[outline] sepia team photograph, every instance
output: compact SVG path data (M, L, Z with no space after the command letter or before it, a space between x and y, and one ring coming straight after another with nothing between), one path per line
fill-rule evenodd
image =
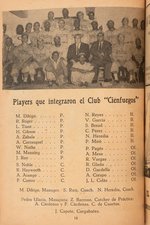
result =
M105 10L101 7L90 7L86 8L72 8L10 11L3 12L3 34L2 53L3 75L3 89L11 90L34 89L58 89L103 88L141 88L144 84L144 34L145 26L142 9L130 8L126 8L120 15L121 8L105 8Z

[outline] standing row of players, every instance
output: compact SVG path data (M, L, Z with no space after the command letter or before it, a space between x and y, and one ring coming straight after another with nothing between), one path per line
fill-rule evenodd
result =
M53 11L48 13L48 19L45 20L41 26L39 22L35 22L32 28L32 23L28 23L25 28L25 33L22 25L18 25L16 29L16 35L13 37L8 37L7 32L7 26L3 24L3 54L4 76L4 80L7 80L7 76L11 75L14 84L17 84L19 75L21 74L23 82L27 83L30 74L31 81L40 78L48 80L49 84L56 83L60 85L66 82L70 82L76 85L87 84L93 82L98 82L99 73L103 71L105 82L113 80L117 82L122 79L132 83L136 81L138 76L138 81L143 81L143 77L144 63L144 21L141 21L140 28L138 28L138 21L135 17L132 21L132 28L129 24L129 18L122 18L122 26L116 30L114 21L110 19L107 23L108 30L104 32L102 26L101 27L95 19L94 11L89 13L89 20L84 20L84 12L78 12L75 18L70 18L68 9L62 9L63 18L55 19Z

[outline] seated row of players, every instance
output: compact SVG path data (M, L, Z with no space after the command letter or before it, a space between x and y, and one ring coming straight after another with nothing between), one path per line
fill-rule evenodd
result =
M23 82L27 84L30 75L31 82L38 81L42 82L46 79L50 87L53 84L61 86L67 83L71 83L78 86L80 85L84 85L88 86L90 83L97 82L102 71L104 75L104 81L109 82L113 80L116 82L123 80L131 83L136 81L136 78L143 82L144 60L144 51L141 43L141 39L138 36L135 40L134 46L129 45L131 44L125 42L125 36L122 32L117 35L117 41L114 46L110 41L105 40L103 31L97 34L97 40L93 42L90 47L87 43L82 42L82 34L75 34L74 39L74 43L70 45L67 49L61 51L61 40L60 36L54 37L54 43L53 48L49 49L45 45L44 39L41 38L37 39L37 46L31 46L28 42L28 36L26 33L22 34L21 39L22 42L19 46L15 47L11 38L7 37L5 41L4 66L4 79L7 84L7 79L12 78L15 85L19 83L20 75Z

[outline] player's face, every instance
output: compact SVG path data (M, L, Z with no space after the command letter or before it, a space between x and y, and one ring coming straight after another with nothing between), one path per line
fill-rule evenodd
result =
M77 44L81 43L81 37L77 35L76 37L75 35L75 43Z
M59 23L59 28L62 29L65 27L65 22L61 20Z
M141 41L138 37L135 42L136 46L139 47L141 46Z
M47 22L45 22L44 26L45 30L49 30L50 28L50 24L47 20Z
M67 18L69 16L69 12L68 9L63 9L62 13L64 18Z
M120 34L118 37L119 44L120 43L124 43L125 38L124 35Z
M81 64L84 64L86 60L85 56L81 55L83 56L80 56L79 60Z
M17 25L16 32L17 34L21 35L24 31L24 30L23 26L19 25L18 27Z
M74 23L74 27L77 29L81 28L80 27L80 21L79 20L75 20Z
M55 45L57 45L61 43L61 41L60 37L55 37L54 40Z
M98 28L98 23L97 22L93 22L92 25L93 30L97 30Z
M54 18L54 13L53 12L49 12L48 14L48 18L49 20L53 20Z
M141 29L144 30L145 28L145 23L144 19L141 23Z
M28 41L28 36L27 35L23 35L22 38L22 43L27 43Z
M94 13L92 12L89 13L89 18L90 20L94 20Z
M114 28L114 22L113 21L109 21L107 24L108 29L110 29Z
M44 41L42 40L38 40L37 43L38 48L44 47Z
M8 47L12 45L12 39L11 38L7 38L5 44L6 42L6 46L8 46Z
M59 55L58 53L54 53L52 56L53 59L56 63L57 59L58 61Z
M40 24L39 23L35 23L34 26L34 31L39 31L40 28Z
M84 15L81 11L79 14L78 12L78 16L79 20L80 20L84 19Z
M104 40L104 35L102 34L98 34L97 37L98 41L100 42Z
M138 23L138 20L136 19L134 19L132 23L133 23L133 27L137 27Z
M26 31L30 33L32 29L32 24L27 24L26 29Z
M123 26L127 26L129 22L127 18L124 18L122 22Z

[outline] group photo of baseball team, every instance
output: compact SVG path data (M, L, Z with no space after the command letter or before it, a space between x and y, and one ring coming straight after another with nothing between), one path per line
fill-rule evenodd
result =
M111 8L106 9L90 7L90 8L79 8L70 9L66 8L60 9L38 10L34 10L12 11L3 13L3 35L2 52L3 74L3 89L38 89L61 88L133 88L142 87L144 82L144 37L145 23L142 17L142 11L130 8L120 14L121 8L115 9L116 14L111 15Z

